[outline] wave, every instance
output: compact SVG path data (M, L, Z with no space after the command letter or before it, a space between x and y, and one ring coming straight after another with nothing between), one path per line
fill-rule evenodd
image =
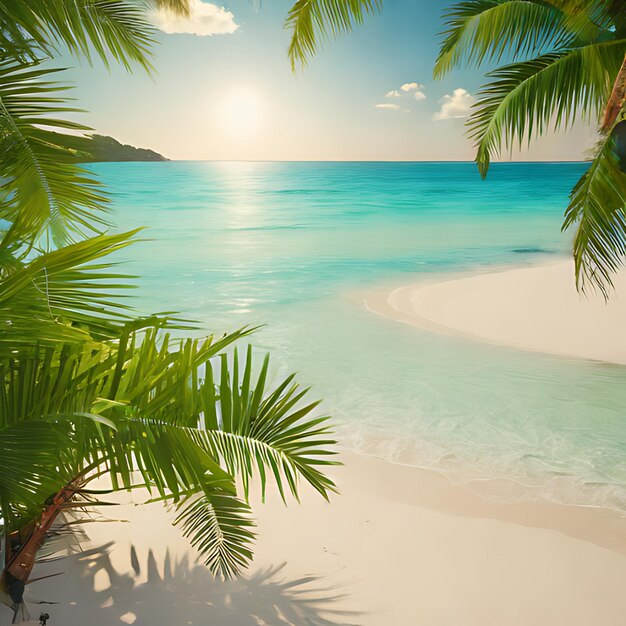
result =
M537 247L525 247L521 248L515 248L511 250L512 253L521 254L555 254L558 252L555 250L548 249Z
M337 428L338 439L345 448L356 453L382 459L395 464L438 473L447 477L451 482L469 487L487 498L503 502L521 502L539 499L562 505L598 508L610 510L626 516L626 483L623 478L603 473L590 466L587 473L575 473L568 468L560 467L552 463L550 459L540 454L516 453L512 450L507 454L489 452L480 455L480 459L468 457L462 449L452 450L449 442L441 443L431 439L412 436L390 437L380 429L368 427L354 429L354 423L342 423ZM502 483L503 479L508 485L507 489L489 488ZM474 444L472 452L477 452Z

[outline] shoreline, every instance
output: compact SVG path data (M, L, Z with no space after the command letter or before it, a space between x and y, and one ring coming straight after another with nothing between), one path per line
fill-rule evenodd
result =
M626 292L626 271L615 276L615 290L607 304L600 295L581 296L575 289L572 260L510 268L444 278L437 281L420 282L398 287L392 290L382 288L367 292L362 299L365 308L380 316L429 331L514 349L626 366L626 336L622 331L623 321L626 317L626 297L620 299L619 295Z
M327 503L311 489L302 488L302 504L283 505L275 489L270 489L265 505L255 493L252 504L259 523L254 565L237 581L214 581L203 566L194 565L194 553L169 523L169 515L160 505L126 504L103 514L125 521L88 525L85 555L37 567L36 577L61 570L66 574L33 585L30 594L60 604L50 607L51 626L169 623L173 625L211 623L227 626L310 624L317 626L412 626L423 623L432 626L464 625L537 626L605 624L619 624L626 608L621 582L626 574L626 518L604 511L539 502L495 503L438 474L347 452L340 453L345 466L331 469L341 492ZM8 623L3 612L0 624Z
M508 478L470 478L460 481L453 480L445 471L395 462L375 455L342 448L339 456L348 464L359 467L371 479L380 481L380 490L385 489L389 498L438 512L457 516L492 520L528 527L555 531L576 539L582 540L626 556L626 513L606 506L571 504L550 500L542 496L530 497L526 494L520 499L501 499L499 492L522 484ZM417 483L424 488L407 496L408 487ZM404 484L399 487L387 479L392 474ZM600 525L592 527L593 522Z
M615 288L607 304L600 295L585 298L575 290L573 262L569 259L527 265L497 266L486 272L484 267L468 271L428 276L410 284L381 287L361 294L362 306L375 315L425 331L506 350L529 353L606 367L621 367L626 364L626 338L621 330L626 316L626 295L626 272L619 273L614 279ZM574 476L569 484L567 474L557 477L566 480L553 491L549 483L527 483L513 475L497 476L470 473L459 477L454 467L450 473L445 466L439 471L455 484L465 485L495 501L508 502L535 500L566 507L591 508L621 515L626 514L620 502L612 503L611 483L577 483Z

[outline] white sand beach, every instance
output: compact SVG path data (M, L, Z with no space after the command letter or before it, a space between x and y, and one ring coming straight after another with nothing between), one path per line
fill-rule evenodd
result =
M85 528L92 539L83 546L88 552L38 568L36 575L61 571L63 575L30 586L29 595L61 604L42 607L51 614L50 626L110 626L116 624L147 624L239 626L259 625L328 626L459 626L577 626L621 624L626 610L626 598L621 587L626 573L626 520L606 511L540 503L506 504L491 502L464 486L455 486L440 475L343 452L344 467L333 470L341 491L329 504L307 489L301 505L283 506L274 493L265 505L257 503L259 539L253 566L239 581L215 582L205 568L193 564L193 556L160 505L125 505L104 511L108 516L128 521L91 524ZM6 610L1 624L8 623Z
M422 283L401 287L392 291L384 290L365 295L365 304L372 311L399 321L431 330L518 348L622 364L626 364L626 334L623 330L626 319L626 272L617 275L614 282L616 288L607 303L600 294L585 297L575 290L573 261L564 261L547 265L535 266L474 275L426 284Z

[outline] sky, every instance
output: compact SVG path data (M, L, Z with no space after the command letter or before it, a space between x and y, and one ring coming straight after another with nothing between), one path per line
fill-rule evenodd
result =
M138 68L131 74L116 66L108 70L97 62L93 66L64 54L58 64L69 68L66 78L76 85L73 95L80 107L88 110L79 120L100 132L132 145L151 148L174 160L471 160L474 156L472 144L465 136L464 122L488 68L455 70L442 80L433 80L432 72L442 28L441 12L451 3L447 0L385 0L383 12L371 16L351 33L327 43L307 67L293 74L287 56L289 34L282 25L293 0L231 0L227 3L192 0L192 16L183 19L162 13L151 16L159 30L153 60L157 74L150 76ZM512 154L515 160L580 160L595 141L592 129L579 122L572 131L544 137L530 150Z

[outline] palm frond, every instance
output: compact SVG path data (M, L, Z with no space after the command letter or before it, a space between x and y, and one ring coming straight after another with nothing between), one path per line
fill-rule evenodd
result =
M273 476L283 496L288 489L297 497L298 479L303 478L326 497L335 487L323 474L334 440L330 437L326 417L311 416L318 403L306 403L292 375L273 389L267 385L269 363L266 359L255 377L250 348L241 373L236 352L231 361L222 353L236 340L250 333L249 328L218 338L175 340L161 330L161 323L142 329L140 320L121 328L115 340L75 342L17 352L0 361L0 429L39 420L61 429L68 439L61 456L69 478L85 481L104 472L110 477L113 490L146 486L156 501L173 502L178 510L177 522L215 574L231 577L252 559L253 523L247 501L238 499L235 473L247 484L257 472L265 489L266 477ZM216 386L212 366L218 359L220 375ZM28 503L28 493L7 499ZM47 462L60 463L54 454ZM29 461L23 457L16 466Z
M41 347L30 353L20 352L0 362L0 502L3 520L18 526L35 519L49 497L79 479L84 482L105 471L110 478L113 490L133 488L140 485L157 494L155 500L175 503L179 513L177 522L216 575L232 576L251 559L252 522L249 506L238 499L233 475L221 467L206 447L199 444L193 429L175 424L179 412L195 408L197 403L175 405L197 389L191 382L198 377L196 369L240 335L194 342L192 351L184 341L177 351L157 337L158 326L142 331L139 338L132 323L118 341ZM181 394L183 385L190 391ZM71 506L83 506L82 500ZM58 435L59 441L50 438Z
M0 47L6 51L14 49L23 56L33 60L43 53L51 56L61 45L66 47L73 53L91 61L93 52L108 66L111 58L130 69L133 63L150 70L149 51L154 42L154 29L148 21L145 7L139 3L122 0L32 0L28 2L17 2L2 0L0 4L0 19L4 25L0 32Z
M564 12L559 8L547 2L537 2L530 0L468 0L455 5L444 12L444 18L447 28L443 34L443 40L434 69L434 75L437 79L447 73L452 67L467 64L479 65L485 61L499 61L506 53L514 59L524 56L535 55L552 48L570 44L578 37L577 32L569 29Z
M626 174L620 167L619 157L615 148L615 136L610 133L599 143L596 154L588 170L581 178L571 193L570 202L565 214L563 230L576 226L573 248L577 287L584 291L589 288L597 288L606 298L613 284L610 276L623 265L626 252Z
M0 428L0 523L4 532L9 532L19 528L24 521L29 521L40 512L46 499L65 483L68 477L60 461L70 442L63 430L54 424L41 421L17 422Z
M236 349L229 365L228 355L221 355L218 383L214 383L212 369L207 368L207 378L201 389L203 424L197 438L206 443L217 459L223 460L229 472L242 478L247 498L249 481L255 474L258 478L264 495L268 477L272 475L283 500L288 490L297 500L299 479L303 479L325 498L336 489L332 480L321 470L338 462L331 460L335 441L331 435L328 417L312 415L320 402L305 402L308 389L301 389L295 381L295 375L290 375L274 388L268 388L269 355L265 358L258 374L254 376L252 348L248 348L241 373Z
M496 80L483 87L479 93L480 97L467 124L470 137L476 141L477 151L476 161L482 176L486 175L491 158L499 156L502 145L511 148L516 141L521 143L543 133L550 126L557 128L571 125L580 113L596 119L601 114L622 61L626 40L615 40L543 55L533 60L508 65L487 74Z
M382 8L382 0L298 0L291 8L285 23L285 28L292 32L288 53L291 64L294 71L298 64L306 65L309 58L315 54L320 46L320 42L331 37L338 37L340 34L351 31L354 25L363 23L366 16L372 14Z
M0 355L34 345L53 345L58 342L97 340L116 336L128 319L128 307L120 302L121 291L129 289L128 276L112 272L113 262L103 262L102 258L124 248L133 242L136 231L114 235L100 235L38 256L31 260L4 268L0 282Z
M0 218L12 223L8 236L4 237L3 245L21 240L34 241L48 232L59 246L68 243L74 236L97 232L105 223L102 213L106 198L97 182L90 173L77 165L75 155L58 141L64 136L56 131L83 131L88 129L66 119L67 114L76 110L67 106L64 86L47 79L58 70L44 69L36 62L28 63L5 57L0 60L0 154L3 164L0 192L5 200L0 207Z
M253 555L251 547L255 537L253 529L255 525L249 505L236 497L215 492L210 489L190 496L177 505L178 514L173 524L181 526L183 534L200 553L205 563L213 573L226 579L233 578L250 563Z

